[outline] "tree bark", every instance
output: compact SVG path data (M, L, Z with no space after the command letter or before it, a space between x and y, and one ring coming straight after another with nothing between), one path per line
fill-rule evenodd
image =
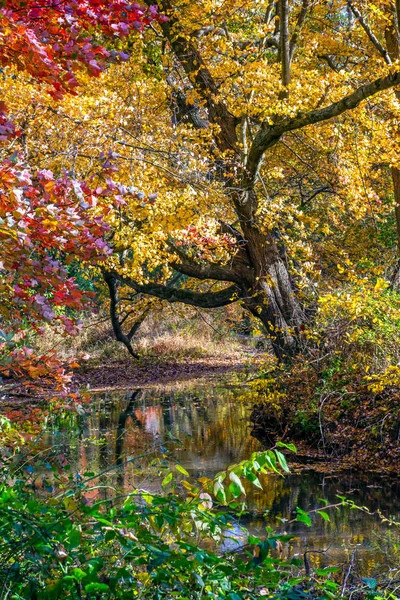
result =
M262 229L262 224L257 222L254 216L257 210L258 202L255 191L251 189L237 194L234 198L237 213L246 243L246 248L252 276L251 285L244 290L243 301L247 309L256 317L262 321L270 337L275 353L280 360L290 359L299 349L301 328L305 320L305 313L297 297L295 289L286 265L282 259L278 248L271 232Z

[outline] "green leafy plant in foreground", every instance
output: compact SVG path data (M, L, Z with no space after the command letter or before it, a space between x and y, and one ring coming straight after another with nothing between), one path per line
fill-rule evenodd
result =
M329 599L340 596L341 586L334 580L336 569L324 569L313 572L298 559L287 560L280 557L277 549L293 536L276 535L267 527L265 539L250 536L245 547L238 551L222 553L219 549L225 532L243 507L239 501L245 493L244 478L259 487L259 473L287 471L285 456L278 449L254 454L251 459L230 467L216 477L209 494L209 480L198 488L183 480L189 492L187 496L175 493L155 494L137 490L122 498L88 503L84 495L93 483L93 475L51 497L36 492L29 477L11 480L6 468L2 470L0 488L0 598L54 600L67 598L91 600L136 598L151 599L188 599L207 598L237 600L250 600L264 596L277 599L298 600L309 598ZM175 473L186 476L186 470L175 464L164 478L163 486L168 489L174 482ZM377 586L366 580L362 584L363 594L359 598L379 598ZM298 509L297 520L310 525L310 515ZM322 519L330 518L325 510L315 509ZM347 501L340 497L337 507ZM222 510L222 502L228 504L227 510ZM18 477L22 472L20 468L14 472ZM32 467L23 467L29 473Z

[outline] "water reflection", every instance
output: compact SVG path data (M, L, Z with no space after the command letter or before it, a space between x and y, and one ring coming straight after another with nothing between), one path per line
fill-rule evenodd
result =
M190 474L193 479L203 476L211 477L231 464L246 458L253 452L262 449L261 443L250 435L249 417L252 407L251 396L246 395L242 387L231 387L223 385L197 385L181 389L169 390L134 389L129 393L105 393L93 395L90 414L76 436L68 430L55 430L50 434L46 444L60 446L73 471L83 474L89 472L98 473L114 464L120 467L99 480L103 487L94 489L91 493L93 498L110 494L107 485L115 486L120 491L128 492L136 486L156 492L160 484L151 465L151 457L142 463L127 463L127 459L147 452L164 444L171 448L176 459ZM240 520L254 535L265 535L266 519L263 515L266 511L275 520L278 530L296 534L297 539L286 546L284 551L291 555L310 549L329 549L328 557L322 554L311 555L313 564L323 564L343 561L349 550L357 544L359 552L370 572L372 567L380 558L380 553L375 550L376 540L373 530L378 531L381 538L385 535L385 527L361 511L343 509L330 511L330 522L316 516L311 530L299 523L286 523L294 518L297 505L304 510L311 510L322 506L321 498L330 503L337 502L337 492L350 498L357 504L400 518L400 481L378 480L364 473L335 476L307 471L300 475L290 475L285 478L273 475L263 478L263 490L247 485L249 513ZM226 540L226 547L230 548L237 543L233 540ZM240 522L233 527L239 531Z

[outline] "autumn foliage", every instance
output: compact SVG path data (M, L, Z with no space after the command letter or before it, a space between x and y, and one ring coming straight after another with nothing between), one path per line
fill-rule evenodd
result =
M90 293L82 291L67 270L74 261L87 262L93 265L107 257L112 252L103 238L109 229L102 216L109 208L103 200L101 210L97 210L99 190L92 190L89 182L77 178L70 170L62 169L55 172L31 163L27 151L20 147L24 132L17 128L12 117L14 106L1 101L0 106L0 227L1 257L0 307L2 360L1 375L7 380L11 378L24 382L27 377L40 382L53 381L59 390L65 392L64 370L55 356L34 357L25 338L36 331L40 333L45 322L57 323L66 333L75 334L79 328L73 313L88 306ZM129 59L125 52L112 50L113 40L128 36L132 31L140 31L154 19L161 19L154 5L146 8L123 1L109 3L95 0L82 2L14 2L0 3L0 62L3 72L21 72L31 77L38 89L48 92L55 101L67 94L76 94L78 72L86 71L90 76L98 76L110 63Z

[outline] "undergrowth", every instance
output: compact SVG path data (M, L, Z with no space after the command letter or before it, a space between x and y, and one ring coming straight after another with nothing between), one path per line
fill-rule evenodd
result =
M171 360L179 362L189 358L194 359L211 358L228 360L243 359L256 352L256 341L250 336L242 333L251 334L251 327L247 326L240 310L202 311L188 307L176 309L168 304L148 316L141 326L134 339L133 344L138 355L143 361ZM76 336L67 338L59 334L52 328L47 328L43 335L36 339L36 345L42 353L55 349L65 359L69 358L89 360L93 363L104 361L125 361L129 356L124 346L115 340L108 314L104 312L82 323L80 331Z
M316 321L312 329L304 333L306 340L304 351L288 365L264 368L252 385L257 394L257 406L252 416L258 436L273 439L305 440L322 451L325 456L341 458L343 467L347 467L346 457L350 462L366 465L370 468L383 466L396 469L400 462L400 294L387 289L386 283L379 279L375 286L362 285L321 296Z

